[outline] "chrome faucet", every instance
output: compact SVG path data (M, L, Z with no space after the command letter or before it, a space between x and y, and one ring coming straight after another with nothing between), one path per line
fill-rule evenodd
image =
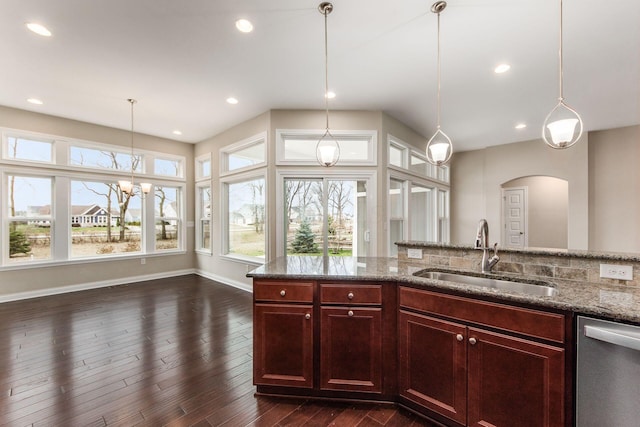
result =
M486 219L481 219L478 224L476 236L475 247L477 249L483 250L483 254L481 266L481 271L484 273L490 273L492 268L499 260L497 246L497 242L493 246L494 255L489 258L489 252L491 249L489 246L489 228Z

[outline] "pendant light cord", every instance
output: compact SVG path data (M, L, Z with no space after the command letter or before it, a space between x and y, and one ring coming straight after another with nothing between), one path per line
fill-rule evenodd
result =
M137 101L134 99L127 99L130 103L131 130L130 138L131 150L131 183L132 187L131 191L133 194L134 172L134 158L135 160L134 153L134 105Z
M437 129L440 130L441 110L440 103L441 75L440 42L440 11L437 14Z
M564 1L560 0L560 10L559 17L560 23L559 30L560 28L559 35L559 98L558 100L562 103L564 98L563 95L563 2Z
M326 130L328 133L329 127L329 100L328 77L328 53L327 20L327 16L329 12L328 8L323 9L324 19L324 36L325 58L325 101L326 123Z

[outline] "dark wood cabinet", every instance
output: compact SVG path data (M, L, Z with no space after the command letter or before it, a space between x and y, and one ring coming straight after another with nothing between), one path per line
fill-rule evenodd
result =
M320 365L321 379L320 388L328 390L362 391L382 393L382 309L370 307L322 307L321 309L320 343L321 353Z
M258 282L254 284L254 383L258 385L269 385L305 388L312 388L314 384L314 327L313 302L313 282L280 282Z
M400 305L405 308L432 307L435 313L422 311L416 312L401 309L399 316L399 334L400 396L429 410L463 425L474 426L505 426L558 427L567 425L565 410L565 351L563 346L553 342L564 324L564 316L527 309L418 290L400 288ZM487 327L518 331L518 335L527 334L528 330L521 322L523 318L531 321L531 336L549 335L551 343L547 344L522 337L471 326L467 316L483 320ZM441 315L443 311L452 316L451 320L433 317ZM539 323L534 321L538 315Z
M467 414L467 346L464 338L467 326L401 310L398 318L399 330L399 381L400 395L424 407L462 424L466 424Z
M558 427L572 425L571 316L540 310L388 283L259 279L254 281L254 380L259 394L397 402L443 425L452 426L479 426Z

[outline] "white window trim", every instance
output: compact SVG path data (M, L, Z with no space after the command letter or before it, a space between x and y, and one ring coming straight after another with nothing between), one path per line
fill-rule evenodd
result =
M13 175L51 178L53 187L51 220L53 224L51 238L51 258L44 260L39 260L13 264L8 262L8 239L3 238L0 244L2 255L0 271L35 268L44 266L63 265L124 259L182 254L186 253L187 233L188 222L186 215L187 193L187 183L184 176L178 177L138 173L134 173L134 181L152 180L153 184L180 188L180 230L178 249L155 251L155 235L147 236L152 233L155 222L154 203L155 193L145 197L141 203L145 222L142 239L140 252L131 253L105 254L93 257L71 257L70 253L71 239L70 222L59 218L70 218L70 180L107 181L116 181L119 177L131 176L129 171L83 167L69 164L70 145L93 149L115 151L127 154L127 147L81 140L34 132L0 127L2 138L2 155L0 162L1 181L0 196L4 200L7 183L6 176ZM7 135L19 138L53 141L53 157L55 163L5 158L6 142ZM135 153L144 155L145 163L152 162L155 157L180 161L183 175L187 157L145 150L136 150ZM8 225L8 214L0 209L0 225L5 229Z
M196 157L194 160L195 178L196 182L204 180L211 180L213 173L213 165L212 154L213 153L209 152ZM210 167L210 171L209 175L203 175L201 166L205 161L209 161Z
M258 169L263 168L267 165L267 132L262 132L260 133L245 139L226 146L219 149L219 154L220 170L219 175L220 177L242 173ZM263 162L241 168L230 170L228 168L228 156L240 150L263 143L264 155L263 153L264 160Z
M278 190L276 192L276 218L277 218L275 230L276 236L276 253L280 256L285 255L285 242L284 235L285 231L283 222L285 217L284 208L284 181L288 178L313 179L321 179L325 178L334 179L357 180L367 180L368 192L376 196L367 198L367 223L370 229L369 238L369 251L367 256L371 257L375 257L377 253L377 233L374 231L377 226L377 213L375 200L377 196L377 171L362 169L343 171L332 169L324 169L320 172L306 169L298 169L296 170L278 170L276 173L276 183ZM372 200L375 202L368 202Z
M151 175L158 177L173 179L184 179L186 158L184 156L180 156L161 153L153 152L146 152L145 158L150 157L151 159L152 171ZM155 168L155 160L162 160L174 162L178 163L177 175L171 175L156 173Z
M421 179L426 179L449 185L450 170L448 166L437 167L429 163L428 163L426 155L422 150L396 137L391 134L387 134L388 147L394 146L397 148L403 150L403 160L402 158L403 167L391 164L390 159L389 148L388 151L387 167L392 170L402 173L406 173ZM426 174L422 174L411 169L411 156L415 156L424 160L427 164L428 169ZM441 167L446 170L445 176L446 174L445 180L439 179L439 171Z
M44 166L56 164L56 139L49 136L31 132L24 132L12 129L0 128L2 135L1 141L2 143L0 160L11 163L39 165ZM24 159L18 159L10 157L8 150L8 140L10 137L18 139L25 139L40 142L47 142L51 144L51 161L34 160Z
M195 188L195 199L196 207L195 211L196 216L195 233L195 251L200 254L208 255L212 255L213 251L213 211L212 207L213 203L213 194L211 194L210 201L210 210L208 219L201 215L203 211L202 201L200 195L201 188L209 188L210 192L213 193L213 187L211 181L207 180L196 183ZM210 224L210 231L209 246L208 248L202 247L199 244L201 238L202 228L202 221L206 219Z
M220 178L219 190L220 224L221 236L219 250L219 258L224 259L262 265L271 258L269 242L271 238L271 231L269 214L270 210L269 196L270 187L267 176L267 168L264 167L259 170L253 170L237 173ZM229 222L228 189L227 185L231 184L255 180L257 179L264 179L265 185L265 253L264 260L260 257L252 257L228 253L228 236Z
M143 201L145 210L150 212L152 218L153 230L152 238L143 239L147 242L152 244L145 244L147 250L145 252L146 254L153 253L186 253L186 205L186 184L178 184L171 182L169 183L155 182L152 187L152 192L146 195ZM156 249L155 226L155 221L159 218L155 214L155 188L159 186L164 186L178 189L178 209L179 207L178 217L164 217L170 220L177 220L178 224L178 247L175 249ZM149 233L149 227L145 226L143 231ZM145 212L145 220L149 219ZM149 196L153 193L152 197Z
M298 159L286 160L284 143L287 138L308 139L312 142L320 139L327 129L276 129L276 165L295 165L299 166L306 165L320 166L315 158L307 160ZM377 136L378 134L376 130L331 130L331 134L338 139L368 139L369 141L366 160L338 160L336 166L373 166L377 165Z

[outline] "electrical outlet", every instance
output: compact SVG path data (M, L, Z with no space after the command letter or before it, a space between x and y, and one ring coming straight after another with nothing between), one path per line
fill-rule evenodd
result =
M604 264L600 264L600 278L607 278L623 280L633 280L633 267L630 265L620 265Z
M140 261L141 265L145 265L146 263L146 258L141 258Z
M407 251L407 258L416 259L422 259L423 255L422 254L422 249L410 248L408 248Z

